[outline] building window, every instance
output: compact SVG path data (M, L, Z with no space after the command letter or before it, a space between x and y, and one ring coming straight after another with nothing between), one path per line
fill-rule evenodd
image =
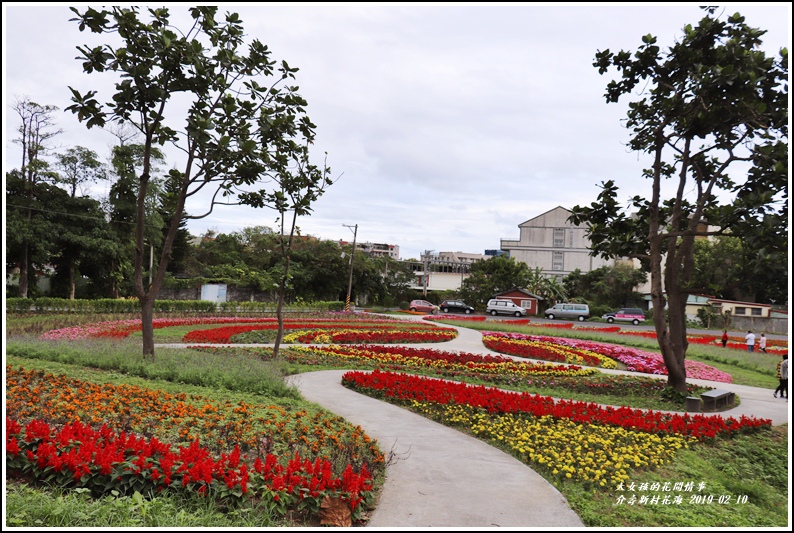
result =
M760 308L752 308L751 311L751 315L754 316L762 316L762 309Z
M746 313L747 308L745 307L735 307L734 314L737 315L745 315Z
M564 247L565 243L564 241L565 233L565 228L554 228L553 232L553 247Z
M563 252L553 252L552 271L560 271L564 269L564 263L563 259L564 255Z
M533 306L532 305L533 300L527 299L522 299L521 302L521 307L525 308L526 309L532 309Z

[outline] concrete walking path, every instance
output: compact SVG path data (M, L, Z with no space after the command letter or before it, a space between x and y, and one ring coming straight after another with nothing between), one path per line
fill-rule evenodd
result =
M526 465L513 457L480 440L394 405L351 391L341 385L341 376L349 370L332 370L302 374L290 377L305 398L362 427L367 434L378 441L378 445L385 454L393 453L379 502L368 523L372 527L470 527L475 528L498 527L583 527L582 522L559 491Z

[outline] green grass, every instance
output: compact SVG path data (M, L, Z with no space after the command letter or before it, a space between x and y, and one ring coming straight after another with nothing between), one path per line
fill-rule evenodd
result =
M265 362L259 357L249 354L202 353L198 356L192 350L177 348L157 348L154 360L142 358L140 345L133 339L115 340L111 341L98 339L66 342L45 341L37 339L15 337L7 339L6 357L14 356L58 362L86 367L115 371L132 376L164 381L281 397L299 398L299 394L295 388L289 387L283 381L283 373L278 362Z
M635 471L631 479L639 487L641 483L694 482L696 487L680 505L617 504L619 494L630 497L631 491L588 491L573 483L559 483L558 488L588 527L664 527L668 528L689 527L785 527L788 523L788 426L784 425L753 435L744 435L710 444L699 444L678 452L672 463L651 471ZM695 503L691 501L691 495L713 496L712 503ZM634 491L637 496L663 493ZM697 485L705 482L705 488L698 492ZM747 499L747 503L737 503L744 495Z
M199 528L253 528L303 525L272 516L264 508L253 506L224 512L199 500L178 495L162 495L154 499L144 499L138 494L127 496L111 494L99 499L93 499L87 489L62 490L56 487L34 487L18 481L8 481L6 485L6 524L10 527L30 528L34 527L89 528L122 528L141 527L180 528L194 527Z

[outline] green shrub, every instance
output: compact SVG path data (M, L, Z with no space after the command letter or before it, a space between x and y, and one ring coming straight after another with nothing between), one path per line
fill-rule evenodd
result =
M41 297L36 299L22 298L6 298L7 311L13 313L27 313L32 311L38 313L133 313L140 312L140 304L138 299L100 299L90 300ZM274 313L277 305L271 302L223 302L219 303L203 300L156 300L154 304L154 313L214 313L219 310L229 313L239 312L246 313ZM343 311L345 302L337 301L328 302L302 302L285 306L285 310L302 311Z
M591 318L599 318L608 312L616 310L614 308L606 305L600 304L594 304L589 305Z

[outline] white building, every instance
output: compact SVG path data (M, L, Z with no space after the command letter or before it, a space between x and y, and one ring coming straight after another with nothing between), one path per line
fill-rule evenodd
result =
M573 224L567 220L572 211L559 206L536 217L519 224L520 235L518 240L501 239L501 249L517 261L525 263L532 269L541 268L545 274L562 278L577 269L584 273L601 267L614 265L616 261L590 256L590 240L585 236L586 226Z

